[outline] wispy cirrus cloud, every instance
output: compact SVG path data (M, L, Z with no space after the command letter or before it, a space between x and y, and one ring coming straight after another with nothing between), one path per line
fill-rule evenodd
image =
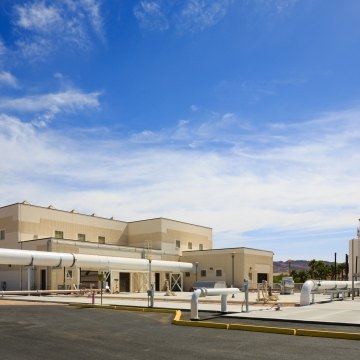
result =
M17 88L18 86L18 82L16 77L9 72L5 71L0 71L0 86L3 85L8 86L13 88Z
M16 49L25 58L32 61L42 60L55 51L64 46L71 47L75 50L80 49L87 49L90 47L92 35L95 35L102 40L104 40L103 20L101 14L99 0L68 0L61 2L53 2L45 0L33 0L14 5L13 10L13 25L17 35L17 39L15 43Z
M100 93L95 92L93 93L86 93L76 90L69 90L63 92L41 95L27 96L19 98L0 98L0 109L13 110L21 112L33 112L45 110L54 107L60 109L72 111L73 110L82 109L88 107L99 107L99 100L98 100Z
M275 12L279 14L285 13L292 10L294 7L300 0L245 0L248 4L253 5L251 6L255 5L259 11L272 12L276 11Z
M156 30L163 31L168 29L170 25L169 23L168 16L165 14L160 2L152 1L142 1L134 7L134 14L139 23L140 27L147 30Z
M2 39L0 37L0 56L3 56L7 51L6 47ZM0 60L1 62L1 57Z
M62 17L59 8L51 5L47 5L43 2L37 2L33 3L26 3L23 5L19 5L15 6L15 8L17 15L15 22L17 26L23 29L36 32L43 32L54 31L54 28L62 24Z
M172 28L179 32L191 32L204 30L215 25L225 17L234 0L187 0L179 3L175 2L170 2L162 0L141 0L134 8L134 14L139 23L140 27L146 30L153 30L164 31Z
M37 124L43 126L49 121L53 119L59 112L74 112L89 108L98 108L100 104L99 100L100 94L99 92L85 93L79 90L71 89L65 91L40 95L36 95L14 98L8 98L4 97L0 98L0 110L1 110L11 113L28 113L37 114L35 119L33 121Z
M179 15L176 17L177 21L176 25L179 30L194 31L201 31L207 28L215 25L225 17L230 6L233 2L233 0L226 0L216 1L210 0L206 1L200 0L188 0L184 6L181 10Z

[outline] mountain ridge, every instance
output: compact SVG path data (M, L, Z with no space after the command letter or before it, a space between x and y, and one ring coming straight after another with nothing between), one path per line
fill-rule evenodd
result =
M290 265L290 271L292 270L301 271L305 271L309 270L309 265L310 261L306 260L291 260L289 265L289 261L273 261L273 273L276 274L284 273L288 274L289 272L289 267ZM332 262L326 261L322 261L326 264L332 264Z

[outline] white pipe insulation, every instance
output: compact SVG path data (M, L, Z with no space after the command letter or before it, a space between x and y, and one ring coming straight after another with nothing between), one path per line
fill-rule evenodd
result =
M344 290L352 288L352 281L336 281L314 280L307 280L303 285L300 296L300 306L306 306L310 304L310 296L312 291L321 292L325 290ZM360 288L360 281L354 281L354 288Z
M204 288L200 288L195 290L192 296L191 301L191 320L199 320L198 311L198 301L200 297L212 296L221 295L221 310L222 314L227 312L227 296L230 294L234 294L239 292L241 291L237 288L210 288L212 289Z
M124 270L149 271L149 259L124 258L120 257L67 253L62 253L38 251L26 250L8 249L0 248L0 264L9 265L35 266L72 267L99 270ZM152 271L186 272L195 272L196 268L194 264L190 263L172 261L156 260L151 260L151 267Z

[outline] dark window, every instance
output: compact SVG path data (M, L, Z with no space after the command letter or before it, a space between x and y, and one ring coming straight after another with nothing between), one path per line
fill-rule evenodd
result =
M98 236L98 243L101 244L105 244L105 237L103 236Z
M201 270L201 277L206 277L206 270Z
M222 270L221 269L217 269L216 271L216 275L217 277L221 277L222 275Z
M61 231L55 230L55 238L58 239L62 239L64 238L64 234L63 231Z
M180 241L181 240L176 240L176 248L178 248L179 249L181 244Z
M0 230L0 240L5 240L5 230Z
M86 237L85 234L80 234L79 232L78 237L78 241L85 241Z

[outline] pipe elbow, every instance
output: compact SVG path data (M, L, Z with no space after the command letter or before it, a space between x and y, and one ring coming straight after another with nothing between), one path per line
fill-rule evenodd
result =
M300 306L306 306L310 304L310 295L312 290L316 288L316 283L312 280L307 280L304 284L301 290L300 299Z

